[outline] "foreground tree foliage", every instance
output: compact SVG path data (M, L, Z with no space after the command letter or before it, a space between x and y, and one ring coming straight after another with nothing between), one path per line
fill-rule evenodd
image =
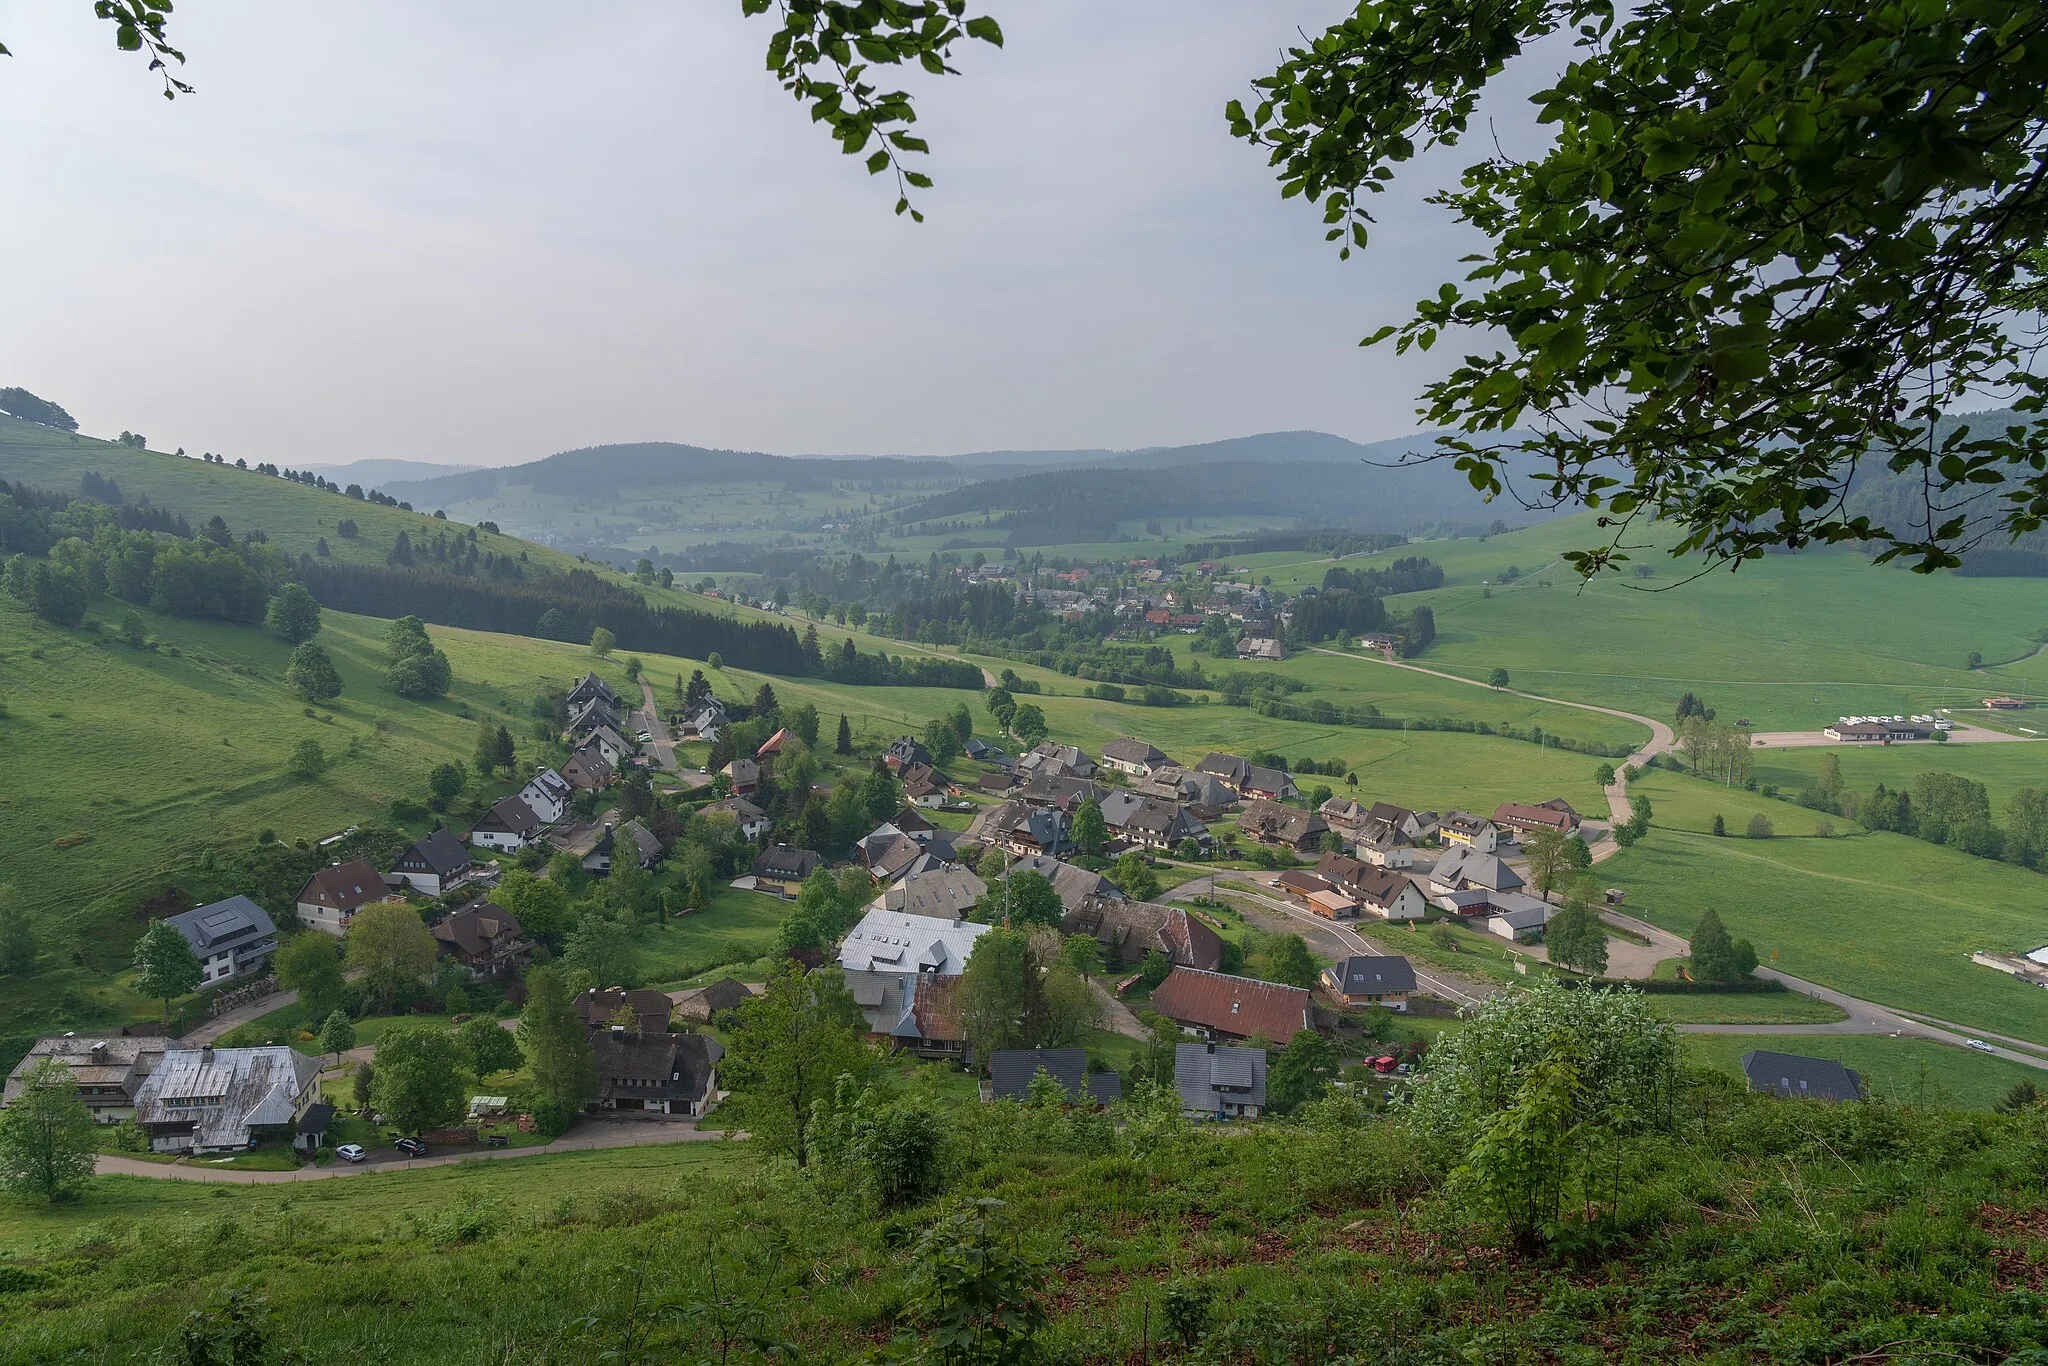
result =
M723 1063L723 1073L735 1092L733 1108L758 1144L804 1168L812 1156L815 1124L830 1117L841 1076L864 1080L874 1063L865 1039L866 1023L836 968L807 972L794 961L785 961L771 976L764 991L742 1003L737 1012L737 1031Z
M95 1123L77 1093L77 1084L68 1066L47 1057L21 1079L19 1094L0 1110L0 1189L53 1203L80 1190L94 1174Z
M2048 184L2038 97L2048 72L2048 11L2012 0L1834 5L1821 0L1669 0L1623 12L1604 0L1522 0L1505 6L1369 1L1288 57L1227 113L1233 134L1268 150L1285 194L1315 201L1344 253L1368 243L1369 201L1406 161L1462 141L1481 93L1536 41L1570 31L1575 50L1566 71L1531 101L1554 139L1536 156L1510 156L1499 143L1430 199L1488 241L1465 282L1447 282L1404 323L1377 331L1403 351L1480 328L1503 349L1472 354L1426 390L1423 421L1453 430L1439 442L1481 490L1502 492L1511 453L1536 457L1534 478L1550 497L1602 507L1612 540L1568 557L1586 575L1621 564L1637 520L1658 516L1684 528L1679 549L1739 560L1810 543L1869 542L1925 571L1952 566L1971 543L2038 530L2048 509L2048 428L2018 422L1934 428L1996 385L2032 415L2048 396L2019 321L2035 304ZM1850 483L1865 464L1911 477L1913 513L1886 522L1848 506Z

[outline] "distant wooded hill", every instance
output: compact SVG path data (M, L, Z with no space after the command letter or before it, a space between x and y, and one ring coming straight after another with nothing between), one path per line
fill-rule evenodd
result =
M418 506L497 497L506 489L529 488L537 493L562 496L603 497L623 489L645 494L706 484L779 483L791 488L822 487L836 481L898 483L909 480L951 484L965 477L945 462L888 457L845 459L779 456L765 453L707 449L669 441L598 446L562 452L535 462L387 485Z

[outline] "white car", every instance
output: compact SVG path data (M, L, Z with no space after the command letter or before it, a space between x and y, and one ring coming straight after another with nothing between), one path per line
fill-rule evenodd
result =
M642 743L650 743L654 740L651 732L643 731L638 733L637 739Z
M1983 1052L1989 1053L1995 1051L1993 1047L1981 1039L1968 1039L1965 1044L1971 1048Z
M343 1160L352 1163L358 1163L364 1161L367 1156L366 1150L361 1146L353 1143L338 1146L335 1150L337 1156Z

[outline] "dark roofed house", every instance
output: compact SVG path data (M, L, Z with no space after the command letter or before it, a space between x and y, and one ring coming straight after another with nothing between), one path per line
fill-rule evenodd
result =
M1321 837L1329 828L1318 814L1267 800L1253 800L1238 816L1238 828L1247 837L1259 843L1288 846L1300 852L1313 852L1320 848Z
M1244 785L1251 768L1248 762L1239 756L1212 751L1200 762L1199 771L1212 775L1240 794L1244 792Z
M1100 805L1106 826L1113 836L1142 847L1161 850L1175 849L1185 840L1204 846L1210 842L1209 830L1176 801L1144 797L1126 790L1116 790L1101 799Z
M1104 744L1101 752L1104 763L1109 767L1134 776L1144 777L1169 762L1167 754L1148 742L1128 737L1123 737Z
M572 686L567 698L568 704L575 707L593 698L601 698L615 708L621 704L621 698L610 685L593 671L587 673Z
M1291 776L1283 770L1256 766L1250 766L1243 783L1243 794L1248 797L1278 802L1300 797L1299 791Z
M1211 1038L1243 1039L1258 1035L1281 1046L1298 1031L1313 1027L1311 994L1304 989L1185 967L1176 967L1152 994L1152 1008L1179 1024Z
M706 805L702 810L703 815L727 815L733 819L742 837L751 842L757 840L772 829L773 823L765 811L744 797L732 796Z
M913 806L934 807L943 806L947 793L946 781L930 765L912 764L904 768L901 778L904 795Z
M471 904L453 913L431 928L439 950L477 977L493 977L517 970L532 954L534 945L527 939L516 919L502 908L489 901Z
M911 765L920 764L930 767L935 762L932 754L919 740L909 735L905 735L890 743L884 752L883 758L886 765L893 772L900 772Z
M1074 911L1089 897L1103 897L1114 900L1124 900L1124 893L1099 873L1044 855L1021 857L1010 866L1009 873L1034 872L1050 880L1066 911Z
M760 764L754 759L742 757L730 761L720 772L729 780L731 793L748 797L758 788L760 779Z
M8 1077L0 1097L0 1106L17 1100L30 1072L52 1058L70 1071L78 1097L98 1124L113 1124L134 1118L134 1100L143 1082L175 1042L162 1036L83 1036L70 1034L38 1038Z
M167 922L181 932L202 964L202 988L243 975L262 971L277 947L276 929L268 914L248 897L239 895L168 918Z
M1800 1098L1833 1101L1856 1101L1864 1098L1863 1083L1859 1073L1836 1060L1760 1050L1743 1054L1739 1062L1752 1092L1767 1092L1782 1098Z
M592 791L604 788L613 780L616 771L613 765L595 746L578 749L560 769L561 776L573 787L579 790Z
M1151 951L1161 951L1174 966L1213 970L1221 965L1222 940L1211 927L1185 910L1152 902L1133 902L1118 896L1088 896L1065 912L1060 931L1065 935L1091 934L1099 943L1101 960L1111 968L1137 966Z
M1027 1101L1031 1084L1041 1069L1059 1084L1069 1104L1094 1108L1122 1099L1121 1078L1114 1072L1088 1072L1088 1055L1084 1048L1059 1049L999 1050L990 1055L990 1079L982 1084L981 1092L983 1101L1002 1100Z
M752 867L756 890L773 894L792 900L796 898L803 882L813 871L824 865L824 859L814 851L779 843L770 846L757 857Z
M474 862L465 844L444 826L417 841L400 855L391 871L415 889L429 895L439 895L468 878L474 871Z
M1381 1004L1392 1010L1406 1011L1408 1001L1418 992L1417 981L1411 962L1403 956L1354 955L1340 960L1321 972L1323 986L1348 1005Z
M339 937L345 934L357 911L364 905L391 898L391 890L384 877L367 858L358 858L317 871L296 896L296 911L302 924Z
M752 990L736 979L729 976L702 988L671 993L675 1016L691 1020L707 1020L736 1009L753 995Z
M1537 805L1504 802L1497 807L1492 819L1496 827L1515 830L1519 835L1549 830L1565 836L1576 832L1580 823L1577 813L1560 798L1548 803Z
M538 838L544 824L522 796L511 795L497 801L487 813L474 823L469 836L469 844L501 851L516 851Z
M701 1118L716 1098L716 1068L724 1049L715 1037L705 1034L639 1034L607 1028L591 1038L592 1061L599 1085L593 1108L653 1112Z
M643 1034L658 1035L667 1031L674 1002L664 992L644 989L624 989L614 987L583 991L571 1004L591 1032L608 1031L614 1024ZM623 1009L632 1020L629 1026L621 1015Z
M997 845L1006 851L1019 856L1044 855L1055 859L1072 849L1069 817L1064 810L1051 807L1034 808L1018 800L981 812L970 832L977 838Z
M1175 1059L1175 1088L1186 1115L1219 1120L1259 1118L1267 1102L1267 1053L1263 1049L1220 1046L1213 1043L1178 1044Z

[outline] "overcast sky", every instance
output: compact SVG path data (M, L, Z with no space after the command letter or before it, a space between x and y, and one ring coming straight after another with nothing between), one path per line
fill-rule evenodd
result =
M1309 0L1039 0L997 6L1008 46L967 45L961 79L911 80L933 150L923 226L891 217L892 188L840 154L761 67L769 22L740 19L737 0L459 0L300 5L250 0L181 0L173 29L197 93L170 104L83 1L0 6L0 168L0 254L10 263L0 315L0 379L65 404L89 432L143 431L154 445L301 465L380 457L501 464L600 442L659 439L780 452L944 454L979 449L1174 444L1309 427L1367 440L1413 430L1416 393L1446 356L1399 360L1355 342L1433 288L1461 249L1415 192L1380 198L1385 220L1372 251L1341 264L1310 208L1282 201L1259 152L1228 139L1220 112L1302 27L1319 28L1346 6Z

